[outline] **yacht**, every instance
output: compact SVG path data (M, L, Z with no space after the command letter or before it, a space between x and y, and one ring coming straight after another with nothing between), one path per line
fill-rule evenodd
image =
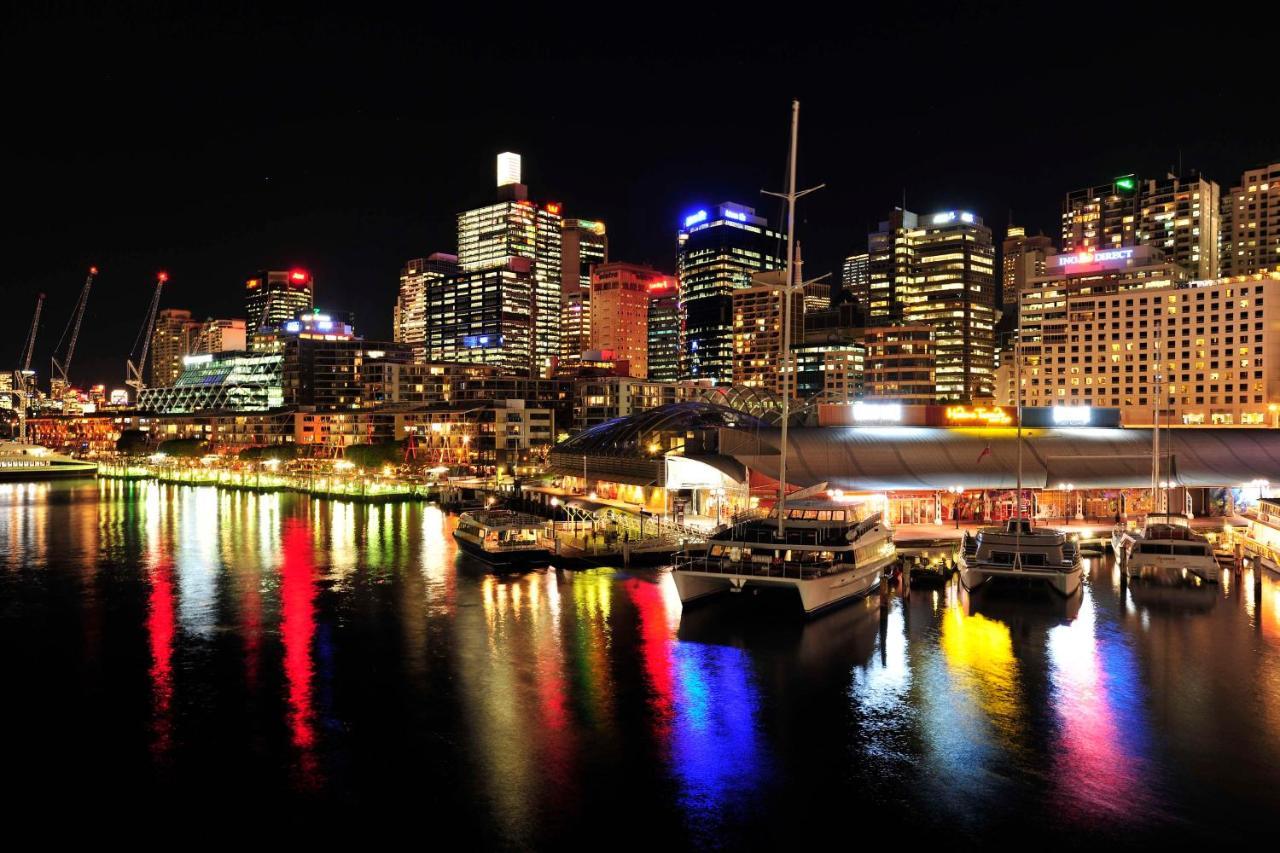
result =
M462 550L494 565L531 565L546 564L549 560L551 541L547 534L548 521L534 516L505 510L483 510L463 513L453 534Z
M866 514L860 505L827 499L789 499L780 510L784 513L780 529L778 511L735 519L734 523L712 535L701 552L685 551L680 553L672 575L683 604L725 592L740 592L746 589L795 588L805 614L813 614L868 593L879 585L885 569L897 559L891 530L883 524L880 513Z
M0 481L22 481L66 477L92 477L97 471L97 464L54 452L42 446L21 442L5 441L0 443Z
M1148 516L1141 531L1130 531L1126 534L1127 542L1117 554L1122 557L1125 574L1130 578L1149 578L1163 580L1177 580L1191 574L1207 582L1216 583L1219 579L1220 567L1211 544L1206 538L1193 532L1186 517L1172 514L1154 513Z
M1046 528L1034 528L1029 518L1014 518L1003 527L997 526L983 528L974 536L965 533L960 556L960 578L966 589L973 590L993 580L1017 580L1043 582L1063 596L1073 595L1080 587L1083 571L1083 562L1077 543L1063 532Z

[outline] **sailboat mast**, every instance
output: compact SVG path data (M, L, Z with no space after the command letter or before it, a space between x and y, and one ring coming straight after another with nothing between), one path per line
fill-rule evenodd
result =
M1022 484L1023 462L1022 418L1021 329L1019 325L1014 349L1015 357L1014 371L1016 384L1017 442L1017 463L1016 482L1017 486L1015 502L1016 508L1015 543L1019 543L1021 529L1023 488ZM1015 544L1015 552L1019 546Z
M783 350L781 364L783 370L781 428L781 442L779 472L779 492L777 522L777 531L780 538L784 535L784 524L786 491L790 381L789 375L792 313L792 289L795 285L793 266L794 262L794 229L795 209L799 100L793 99L792 108L787 196L787 217L785 285L781 292L784 298L783 313Z

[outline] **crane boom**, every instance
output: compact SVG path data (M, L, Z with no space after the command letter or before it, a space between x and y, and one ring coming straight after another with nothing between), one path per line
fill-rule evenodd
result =
M91 266L81 291L77 305L70 322L70 337L63 361L59 362L56 355L52 358L51 383L51 393L58 397L56 390L52 387L52 383L60 382L63 388L69 385L69 373L76 345L92 284L98 272L97 266Z
M18 442L26 442L26 419L28 404L28 380L39 320L46 295L42 292L38 295L31 325L21 358L20 367L13 372L11 389L18 418Z
M44 300L47 296L39 292L33 317L28 336L25 343L22 357L20 370L24 373L30 370L30 366L33 354L38 325Z
M139 392L145 387L143 372L148 354L156 320L162 287L168 279L167 273L161 271L157 277L157 282L153 297L141 331L141 343L142 349L139 361L136 365L130 358L127 363L127 372L126 384L132 387Z

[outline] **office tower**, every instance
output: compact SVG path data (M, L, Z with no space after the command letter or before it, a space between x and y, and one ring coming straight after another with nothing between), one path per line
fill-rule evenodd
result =
M428 311L428 284L459 273L457 256L438 252L427 257L407 261L400 274L400 286L393 316L393 341L410 346L415 361L425 361L427 357L430 315Z
M919 219L915 213L895 207L888 219L880 222L877 231L868 234L868 250L866 266L866 299L857 299L870 323L881 324L900 322L902 318L902 303L900 288L912 281L914 260L910 232L917 227Z
M864 252L846 257L843 263L841 273L841 286L847 297L852 299L864 314L867 312L869 292L869 254Z
M931 404L937 400L932 326L887 326L866 328L863 387L864 395L869 398L884 398L911 405Z
M845 344L804 342L792 349L797 371L797 399L806 400L816 398L824 402L838 403L860 398L863 394L863 383L865 356L865 347L860 343Z
M1280 161L1271 164L1248 170L1242 176L1239 184L1223 195L1221 202L1221 272L1223 276L1255 275L1280 270Z
M425 280L427 313L430 321L426 334L426 360L492 364L507 372L525 375L541 375L531 370L533 351L532 306L535 284L529 259L513 256L505 266L462 272L452 276L432 277Z
M590 348L590 317L591 267L608 261L608 243L604 222L579 219L567 219L563 222L561 258L561 362L572 362L579 359L582 351Z
M458 261L462 272L467 274L512 268L513 261L527 262L527 272L532 281L527 327L532 346L531 359L524 369L536 375L549 375L553 361L560 353L562 227L559 203L550 203L540 206L529 200L527 188L520 181L520 163L518 155L504 153L498 157L498 199L496 203L458 214ZM510 340L514 334L503 331L502 336Z
M409 363L412 358L410 347L399 343L366 341L356 335L349 325L323 313L312 311L286 323L283 330L282 385L284 405L314 407L318 410L358 409L376 405L378 401L366 401L364 379L366 364L379 361Z
M629 362L629 376L645 378L648 372L648 316L651 287L665 288L672 277L650 267L620 262L595 265L591 277L591 306L590 350L612 351L615 359Z
M663 281L650 283L649 290L647 341L647 378L655 381L676 382L680 375L680 341L681 323L678 287L675 276L670 276Z
M777 287L785 283L786 271L780 270L758 274L753 280L753 286L732 291L733 337L732 381L735 386L766 388L779 394L796 394L789 371L783 365L786 296ZM804 295L798 291L791 294L791 342L793 346L803 343Z
M311 310L314 305L314 284L312 276L306 270L294 269L286 271L264 271L247 280L245 290L246 325L250 336L265 328L274 328Z
M187 333L186 354L213 353L232 351L244 351L247 347L246 321L242 319L210 319L191 326Z
M684 321L684 335L681 347L681 377L691 379L707 379L717 384L728 384L733 378L733 290L751 286L751 278L755 273L784 267L785 236L769 228L767 220L747 206L726 202L711 208L697 211L686 217L678 234L678 271Z
M1063 209L1062 248L1064 252L1085 252L1148 244L1160 249L1167 258L1179 264L1194 278L1212 278L1218 274L1218 237L1220 230L1220 205L1218 184L1198 176L1180 177L1170 174L1158 179L1146 179L1131 174L1118 177L1110 183L1067 193Z
M1043 235L1027 236L1023 227L1010 225L1002 245L1002 307L1004 314L1001 324L1016 328L1017 312L1019 293L1033 277L1045 275L1045 257L1055 251L1051 240Z
M934 331L935 376L939 401L964 401L991 396L994 361L995 293L994 252L991 232L975 214L961 211L947 211L920 218L920 226L908 233L913 257L911 284L900 287L902 323L911 326L930 325Z
M150 387L164 387L171 386L181 374L183 368L182 359L188 352L188 330L196 324L190 311L179 309L162 309L157 316L151 342Z

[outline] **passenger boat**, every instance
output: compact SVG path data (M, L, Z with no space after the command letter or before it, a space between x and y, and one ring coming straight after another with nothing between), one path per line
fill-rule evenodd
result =
M92 477L97 471L97 464L54 452L42 446L20 442L6 441L0 443L0 481L22 481L68 477Z
M974 590L993 579L1043 582L1063 596L1070 596L1080 588L1083 571L1083 561L1077 544L1065 532L1043 528L1034 528L1029 518L1014 518L1003 527L996 526L984 528L974 536L965 535L960 556L960 577L965 589Z
M552 543L546 532L548 521L534 516L505 510L484 510L462 513L453 534L461 549L493 565L535 565L548 563Z
M879 513L866 514L861 505L825 499L788 499L784 508L780 535L777 508L769 514L743 518L712 535L701 552L681 551L672 575L683 604L724 592L771 588L796 589L804 613L812 614L869 593L879 585L885 569L896 559L891 530L884 525Z
M1126 534L1127 541L1118 555L1123 557L1124 572L1128 578L1149 578L1169 581L1193 575L1204 581L1214 583L1218 582L1221 570L1211 544L1206 538L1192 531L1186 516L1162 513L1153 513L1147 517L1144 527L1139 531L1131 531Z

